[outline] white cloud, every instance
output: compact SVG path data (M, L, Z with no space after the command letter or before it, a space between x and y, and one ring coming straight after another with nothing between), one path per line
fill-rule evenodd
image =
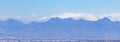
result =
M5 21L10 18L7 16L0 16L0 21Z
M61 19L72 18L75 20L77 20L82 19L90 21L96 21L105 17L109 18L111 21L120 21L120 14L119 13L105 14L97 15L93 14L95 15L92 14L80 13L61 13L63 14L59 14L45 17L32 16L28 17L19 17L21 16L10 17L4 16L0 16L0 21L4 21L10 18L21 21L21 22L25 23L29 23L33 21L38 22L43 22L47 21L52 18L56 18L57 17Z
M103 16L108 18L112 21L120 21L120 13L113 13L111 14L104 14Z
M109 18L111 21L120 21L120 13L105 14L97 15L93 14L95 15L91 14L81 13L64 13L62 14L54 15L51 17L57 17L62 19L69 18L73 18L75 20L84 19L85 20L92 21L96 21L105 17Z
M69 18L73 18L74 20L83 19L93 21L97 21L99 17L91 14L79 13L65 13L61 14L51 16L53 17L57 17L61 19Z

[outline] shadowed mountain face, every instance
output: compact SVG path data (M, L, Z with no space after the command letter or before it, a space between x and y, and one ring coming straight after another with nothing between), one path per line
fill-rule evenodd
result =
M105 17L105 18L102 19L97 21L89 21L80 19L78 20L73 20L72 18L62 19L56 18L52 18L48 21L44 22L34 22L34 21L28 24L21 23L21 22L16 20L10 19L7 20L3 22L0 22L0 31L1 35L8 35L21 36L32 37L47 38L106 38L113 37L117 38L115 37L119 38L120 36L120 22L113 22L109 20L109 19Z

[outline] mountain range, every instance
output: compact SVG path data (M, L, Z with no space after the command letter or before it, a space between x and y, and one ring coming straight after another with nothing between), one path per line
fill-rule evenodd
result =
M33 21L27 24L25 24L17 20L13 19L9 19L5 21L0 21L0 34L1 38L3 36L13 36L18 37L16 36L23 37L28 37L43 38L119 38L120 36L120 22L118 21L111 21L109 18L105 17L101 19L100 19L97 21L90 21L82 19L76 20L74 20L71 18L62 19L58 18L52 18L45 22L37 22Z

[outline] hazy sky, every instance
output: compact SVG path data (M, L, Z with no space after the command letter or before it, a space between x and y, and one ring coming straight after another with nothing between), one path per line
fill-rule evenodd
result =
M86 13L95 14L99 14L114 13L119 13L120 11L120 0L0 0L0 16L28 16L35 15L42 16L46 16L62 13Z

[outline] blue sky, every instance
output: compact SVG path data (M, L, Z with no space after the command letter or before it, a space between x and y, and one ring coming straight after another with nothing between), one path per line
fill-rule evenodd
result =
M48 16L61 13L70 13L68 12L73 13L83 13L98 14L104 14L115 13L119 13L120 9L120 0L0 0L0 16L29 16L33 15L44 16Z

